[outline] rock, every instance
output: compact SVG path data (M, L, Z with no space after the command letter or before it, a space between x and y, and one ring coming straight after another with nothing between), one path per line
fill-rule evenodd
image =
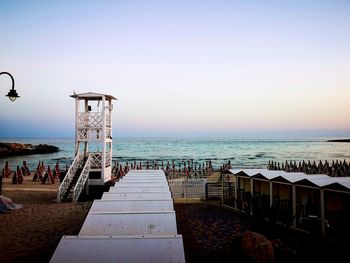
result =
M248 231L243 234L240 246L242 254L246 259L246 262L263 263L270 263L274 262L274 252L272 243L268 239L262 235L255 232Z
M51 145L44 144L34 145L30 144L10 143L0 143L0 157L18 156L22 155L41 154L58 152L59 148L55 146Z
M296 262L296 254L295 250L289 247L279 239L274 239L276 240L272 240L272 244L274 249L275 261L278 262L288 263L292 263Z

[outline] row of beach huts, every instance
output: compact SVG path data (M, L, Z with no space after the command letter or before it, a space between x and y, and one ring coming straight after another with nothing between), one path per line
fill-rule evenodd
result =
M294 228L321 235L330 239L347 242L350 234L350 177L332 177L326 174L308 174L300 172L288 172L280 170L256 169L229 169L223 177L223 203L237 209L250 213L251 215L269 219L270 221L279 222Z

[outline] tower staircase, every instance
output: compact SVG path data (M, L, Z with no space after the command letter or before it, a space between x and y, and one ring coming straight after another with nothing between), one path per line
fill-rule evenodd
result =
M90 170L92 156L90 153L88 157L84 158L83 154L77 154L72 163L67 173L58 190L57 197L57 202L71 202L69 201L77 202L80 195L88 179Z

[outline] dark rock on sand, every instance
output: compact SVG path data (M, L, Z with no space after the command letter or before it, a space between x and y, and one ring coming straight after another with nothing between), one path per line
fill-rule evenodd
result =
M260 234L255 232L248 231L243 234L240 247L242 251L242 253L249 263L250 262L269 263L273 263L274 261L274 251L272 243L264 236Z
M17 156L23 155L42 154L58 152L59 148L55 146L51 145L44 144L34 145L30 144L10 143L0 143L0 157Z
M279 239L276 239L271 241L274 249L274 256L275 262L279 262L290 263L296 262L296 251L288 246L283 242Z

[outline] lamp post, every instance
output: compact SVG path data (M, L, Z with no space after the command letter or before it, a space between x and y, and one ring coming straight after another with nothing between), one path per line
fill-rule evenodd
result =
M15 85L13 76L10 73L6 72L0 72L0 75L5 74L11 77L12 83L12 89L10 89L10 90L6 96L8 96L11 101L13 102L18 98L20 97L17 93L15 89L14 90L14 85Z

